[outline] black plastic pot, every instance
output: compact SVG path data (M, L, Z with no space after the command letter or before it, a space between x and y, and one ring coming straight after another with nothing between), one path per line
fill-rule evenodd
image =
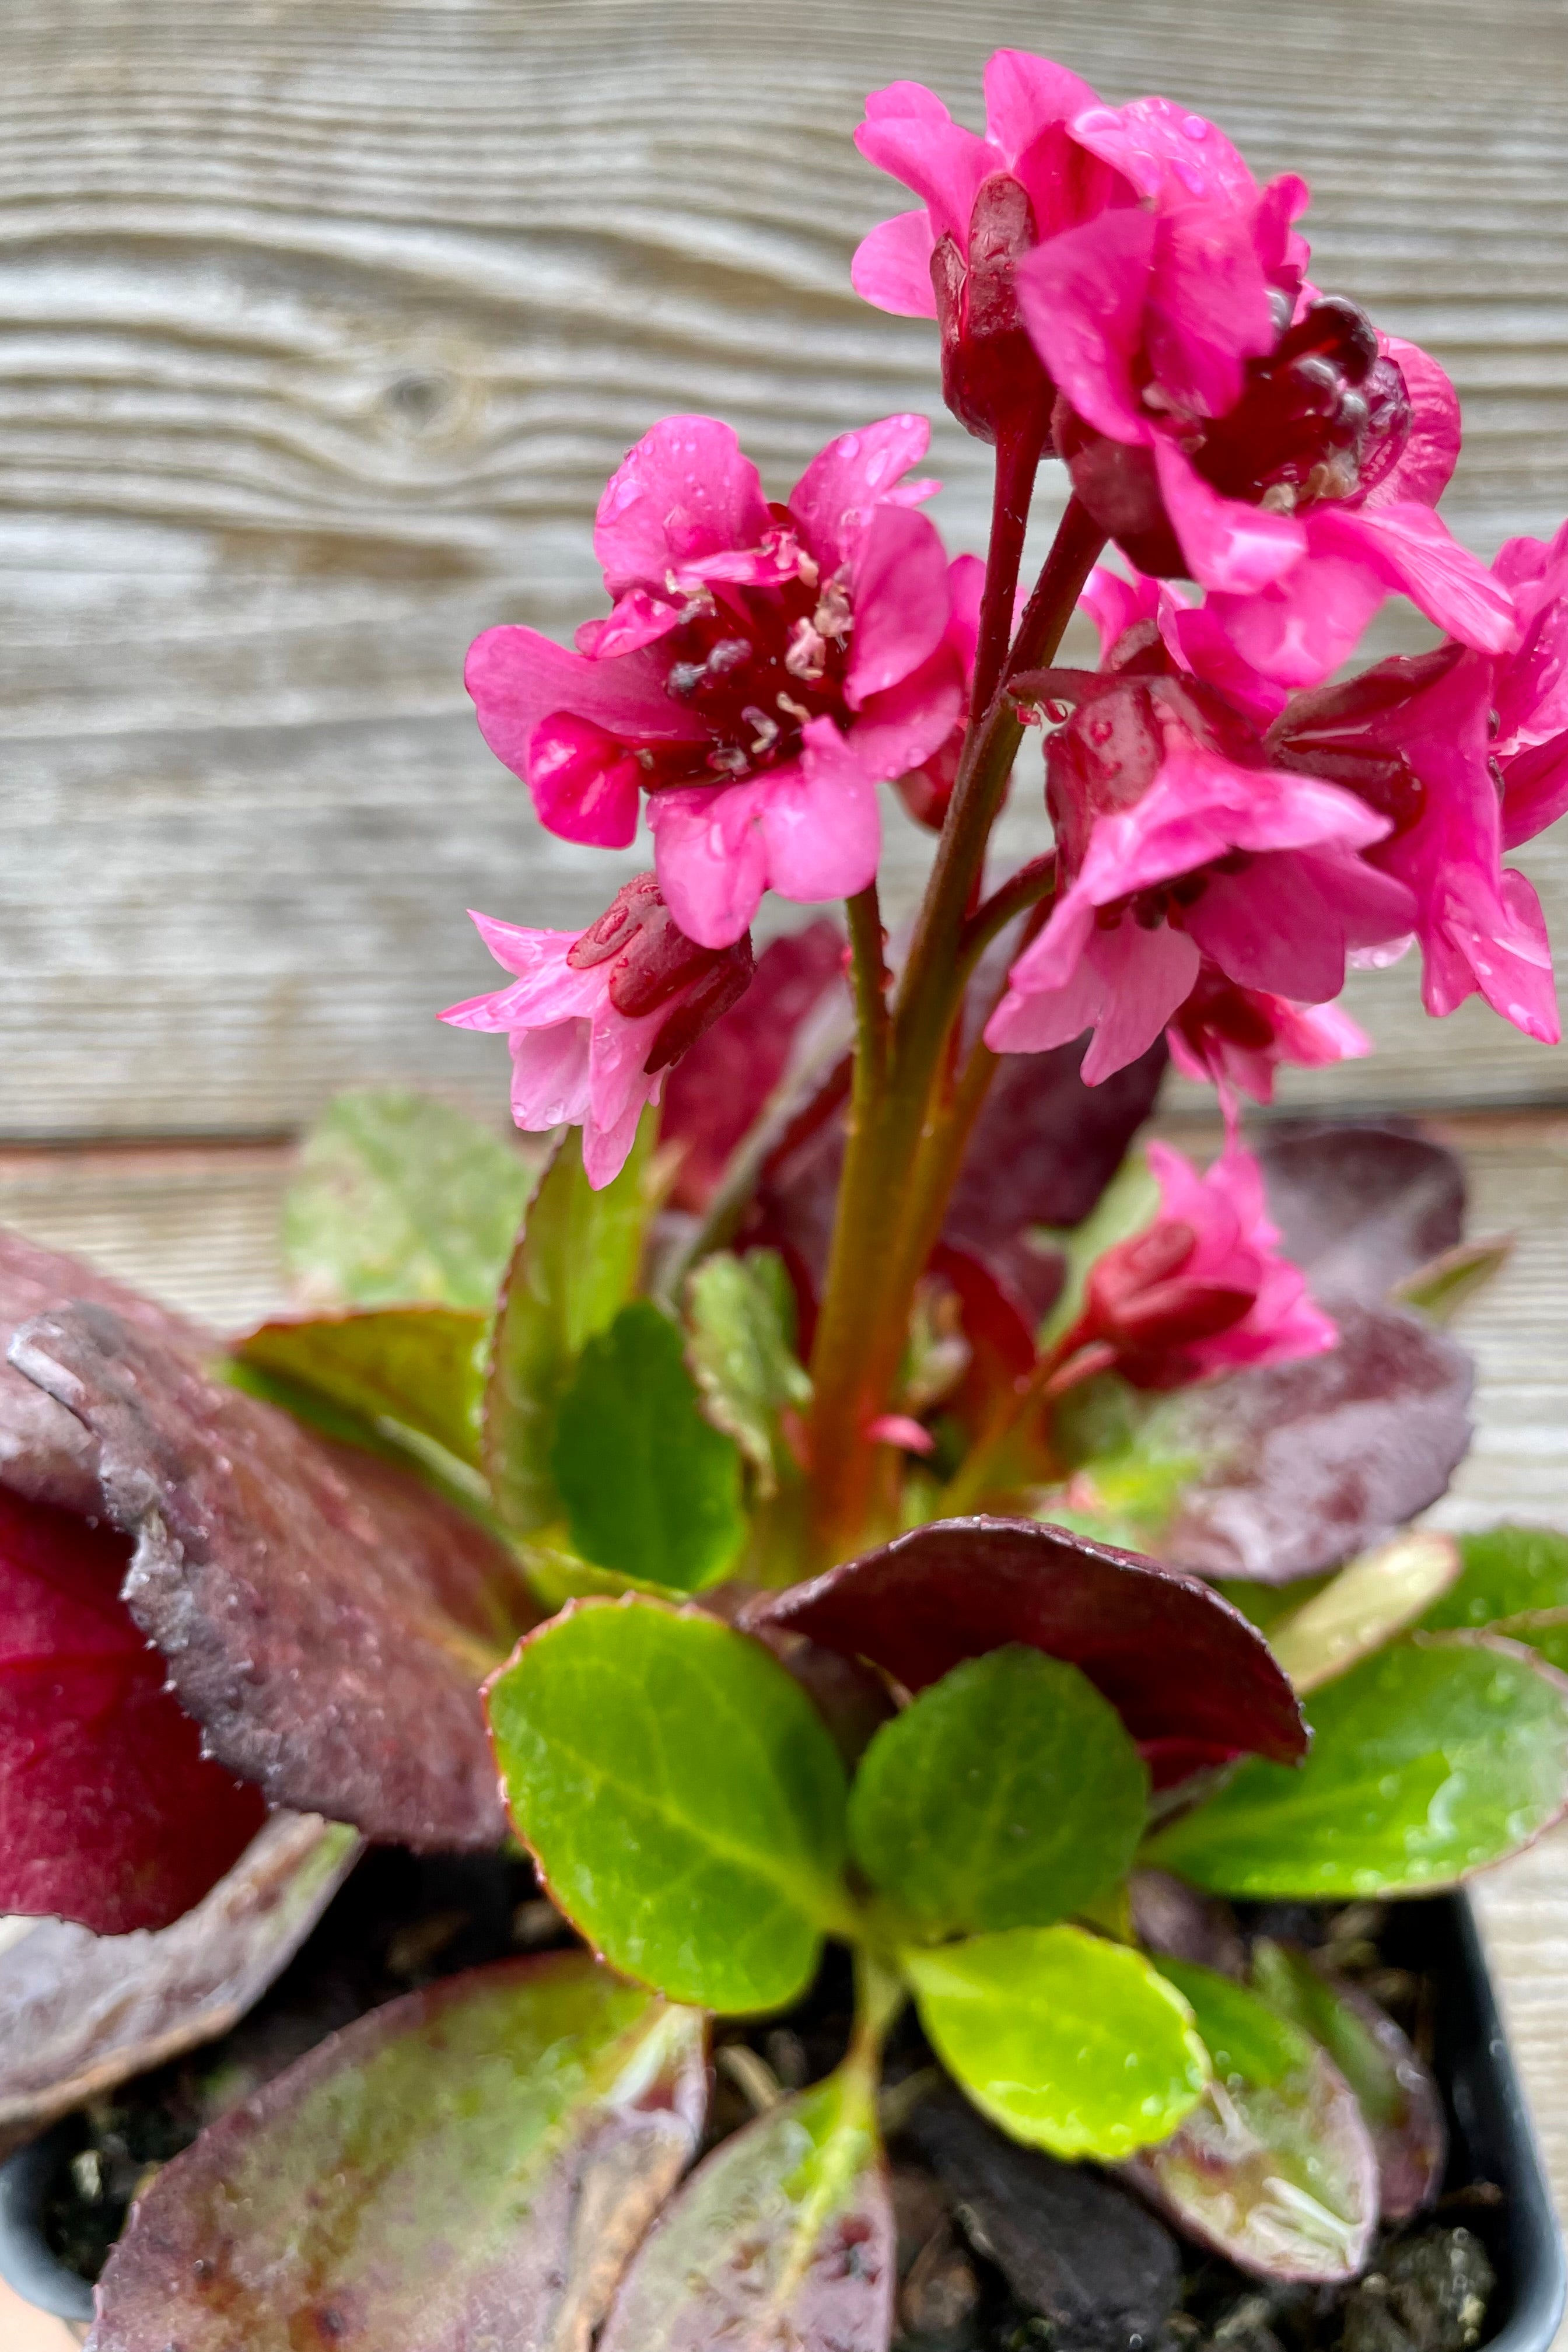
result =
M1394 1906L1382 1942L1390 1960L1425 1972L1440 1989L1435 2022L1435 2068L1447 2099L1451 2136L1449 2189L1489 2182L1502 2194L1496 2205L1467 2205L1462 2218L1486 2245L1499 2278L1483 2352L1548 2352L1563 2311L1568 2279L1562 2240L1468 1903L1463 1895L1446 1895ZM26 2302L79 2324L91 2316L91 2288L55 2259L43 2234L42 2215L48 2185L75 2146L68 2126L59 2126L0 2164L0 2274Z

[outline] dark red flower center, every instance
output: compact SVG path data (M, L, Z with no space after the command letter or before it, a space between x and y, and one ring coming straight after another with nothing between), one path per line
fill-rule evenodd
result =
M651 1074L673 1062L745 992L753 973L752 950L749 932L729 948L712 950L691 940L677 928L652 874L643 874L625 886L609 907L579 938L565 956L571 969L586 970L609 962L608 993L611 1005L626 1019L639 1019L668 1004L674 1008L657 1032L644 1066Z
M672 775L673 757L661 756L659 782L689 784L738 780L798 757L804 724L818 715L848 721L844 688L852 617L847 590L838 577L821 582L808 562L807 575L770 587L715 583L681 623L651 649L665 667L666 692L698 715L711 738L708 749L680 754L686 772Z
M1377 336L1363 310L1346 299L1321 299L1283 331L1272 352L1247 363L1243 396L1225 416L1204 425L1189 454L1197 471L1223 495L1287 512L1364 494L1389 472L1408 440L1412 408L1398 365L1380 354Z

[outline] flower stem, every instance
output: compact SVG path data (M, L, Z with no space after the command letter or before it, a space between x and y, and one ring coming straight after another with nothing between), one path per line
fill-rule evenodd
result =
M1028 426L997 442L994 470L992 520L971 693L972 710L984 713L990 707L1005 670L1013 633L1016 587L1033 491L1043 449L1043 433Z
M889 1029L887 1001L889 975L885 961L878 886L874 877L865 889L847 901L857 1028L854 1100L868 1104L880 1097L886 1076Z
M1075 498L1069 503L989 703L975 702L957 778L890 1022L876 1050L886 1055L879 1083L858 1080L829 1264L812 1360L815 1397L812 1444L816 1540L825 1559L845 1558L862 1541L874 1484L876 1446L867 1431L887 1406L904 1347L911 1297L935 1235L995 1058L977 1049L954 1086L946 1051L973 957L963 955L964 936L990 832L1005 794L1023 727L1004 689L1012 669L1038 667L1054 654L1104 538ZM1015 548L1006 540L989 560L984 610L996 610ZM858 976L868 913L851 908ZM998 451L998 509L1006 502L1001 478L1011 459Z

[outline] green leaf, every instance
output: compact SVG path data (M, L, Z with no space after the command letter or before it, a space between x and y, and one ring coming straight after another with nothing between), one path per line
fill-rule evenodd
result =
M635 1289L652 1201L647 1179L656 1124L645 1116L626 1162L611 1184L595 1192L583 1171L580 1131L572 1129L553 1152L535 1191L505 1274L483 1410L483 1455L498 1509L512 1531L526 1536L560 1519L562 1507L550 1465L559 1405L587 1341L608 1327Z
M1568 1687L1529 1653L1487 1637L1422 1636L1399 1642L1315 1695L1309 1708L1314 1746L1299 1769L1248 1760L1215 1796L1150 1841L1146 1858L1214 1891L1246 1896L1335 1897L1446 1886L1522 1847L1560 1815L1568 1801Z
M100 2285L96 2336L104 2352L139 2352L173 2344L280 2352L338 2341L428 2352L500 2342L521 2310L538 2344L587 2345L633 2250L692 2156L706 2106L703 2020L620 1982L580 1953L475 1969L370 2012L310 2052L207 2130L142 2190Z
M668 1590L693 1591L724 1575L744 1540L739 1454L734 1442L706 1420L682 1353L679 1333L651 1301L637 1300L624 1307L609 1328L584 1346L574 1379L559 1404L551 1464L575 1549L588 1561Z
M833 2347L836 2352L885 2352L896 2273L894 2231L869 2084L858 2069L846 2068L796 2097L784 2101L726 2140L705 2160L651 2232L627 2274L598 2344L598 2352L685 2352L718 2345Z
M1147 1550L1158 1544L1185 1493L1204 1466L1202 1456L1170 1434L1162 1400L1142 1395L1115 1374L1103 1374L1069 1391L1057 1408L1053 1440L1074 1472L1069 1483L1039 1497L1035 1515L1043 1520L1128 1549Z
M348 1311L313 1318L280 1318L268 1322L235 1344L234 1353L241 1363L297 1385L379 1426L387 1423L434 1441L459 1461L477 1467L480 1399L487 1331L486 1317L476 1311L436 1305Z
M1170 2139L1147 2150L1129 2168L1131 2178L1190 2234L1264 2277L1331 2282L1355 2276L1363 2267L1378 2215L1378 2176L1373 2147L1352 2092L1312 2039L1254 1992L1202 1966L1163 1958L1160 1969L1185 1995L1214 2065L1214 2080Z
M1076 1668L1030 1648L1014 1644L960 1664L876 1733L861 1763L850 1801L850 1848L867 1875L933 1936L1050 1924L1089 1903L1126 1871L1143 1829L1149 1776L1117 1713Z
M1459 1572L1459 1553L1452 1538L1428 1531L1408 1531L1353 1560L1269 1632L1270 1647L1302 1696L1348 1670L1421 1617L1430 1604L1452 1584Z
M1489 1629L1529 1646L1560 1670L1568 1671L1568 1538L1544 1529L1505 1525L1489 1532L1463 1537L1459 1543L1461 1567L1458 1580L1423 1619L1424 1629Z
M1489 1283L1509 1263L1515 1244L1512 1236L1458 1243L1396 1283L1388 1295L1395 1301L1415 1308L1439 1324L1447 1325L1470 1298Z
M795 1458L782 1433L780 1415L787 1410L802 1412L810 1405L813 1384L795 1352L795 1298L784 1261L773 1251L755 1251L742 1257L718 1252L700 1262L689 1282L689 1360L712 1422L734 1439L754 1471L758 1496L766 1500L799 1475Z
M517 1152L473 1119L437 1100L400 1089L363 1089L339 1096L307 1137L282 1212L284 1256L291 1279L310 1304L379 1307L424 1301L489 1311L529 1189L530 1168Z
M926 2032L943 2063L983 2112L1016 2138L1065 2158L1120 2158L1166 2137L1194 2104L1207 2077L1207 2061L1183 1998L1141 1955L1073 1927L1016 1929L901 1956Z
M720 2011L748 2012L782 2005L801 1992L815 1973L823 1933L841 1930L848 1914L839 1874L845 1853L846 1774L831 1738L801 1687L759 1643L701 1613L640 1599L576 1602L525 1643L488 1689L489 1717L508 1803L518 1832L537 1857L553 1896L593 1944L626 1972L675 1997Z
M1042 1349L1066 1333L1081 1314L1089 1275L1098 1258L1122 1241L1143 1230L1159 1214L1160 1187L1142 1150L1130 1151L1089 1217L1074 1229L1035 1228L1029 1237L1042 1246L1061 1251L1067 1261L1063 1288L1038 1337Z

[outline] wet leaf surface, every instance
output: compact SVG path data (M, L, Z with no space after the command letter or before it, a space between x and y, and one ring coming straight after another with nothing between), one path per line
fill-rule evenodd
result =
M698 1265L689 1282L689 1357L711 1421L738 1443L752 1472L758 1496L764 1500L798 1476L798 1465L784 1432L784 1416L800 1416L811 1404L812 1382L795 1349L795 1307L787 1274L777 1253L761 1250L742 1256L717 1251Z
M143 1298L72 1256L46 1250L0 1226L0 1482L32 1499L89 1516L100 1508L96 1442L77 1417L4 1360L16 1329L47 1307L85 1299L108 1306L153 1338L180 1348L198 1359L216 1353L219 1342L195 1324Z
M641 1298L624 1307L607 1329L589 1339L557 1411L551 1465L574 1549L589 1562L666 1590L692 1592L723 1576L745 1537L739 1447L703 1414L676 1326L651 1302Z
M1307 1273L1314 1297L1331 1312L1346 1302L1374 1307L1400 1283L1461 1242L1467 1198L1462 1166L1456 1154L1401 1123L1366 1124L1301 1122L1269 1129L1257 1147L1271 1215L1280 1229L1282 1252Z
M422 1301L489 1311L532 1181L528 1162L488 1128L438 1100L407 1090L366 1088L340 1095L306 1137L284 1206L284 1251L291 1279L310 1304L376 1307Z
M1342 1344L1331 1353L1257 1370L1187 1391L1158 1408L1149 1425L1165 1453L1195 1456L1202 1465L1182 1496L1157 1548L1171 1564L1211 1575L1277 1581L1322 1572L1382 1541L1443 1494L1472 1436L1468 1407L1474 1377L1470 1359L1454 1341L1407 1312L1337 1305Z
M278 1803L351 1822L369 1834L424 1849L494 1844L504 1832L478 1687L535 1615L515 1567L484 1529L399 1468L369 1454L330 1444L273 1408L216 1381L104 1307L83 1307L37 1319L17 1339L18 1361L85 1422L99 1443L104 1503L118 1526L139 1540L123 1594L137 1625L161 1649L185 1712L202 1724L214 1754Z
M940 2058L978 2107L1014 2138L1060 2157L1117 2159L1167 2136L1194 2104L1207 2074L1207 2061L1190 2024L1186 2003L1141 1955L1074 1927L1012 1929L901 1955L926 2032Z
M479 1409L488 1320L475 1310L433 1306L340 1311L321 1318L274 1318L233 1344L233 1353L242 1363L306 1389L374 1424L387 1421L432 1439L459 1461L476 1465L479 1458Z
M544 1169L509 1260L499 1306L482 1412L482 1456L498 1508L509 1527L526 1536L560 1518L562 1507L551 1463L559 1403L587 1341L608 1327L635 1289L650 1205L645 1185L653 1125L645 1118L625 1166L613 1181L595 1192L583 1170L580 1134L569 1130Z
M599 2342L598 2352L712 2352L712 2347L832 2347L832 2352L882 2352L890 2332L894 2280L893 2221L870 2096L858 2074L845 2071L771 2109L710 2154L655 2225L625 2280Z
M1308 1709L1314 1742L1305 1764L1293 1772L1251 1759L1216 1794L1156 1834L1146 1850L1150 1859L1215 1892L1242 1895L1317 1898L1439 1888L1515 1852L1560 1817L1568 1802L1568 1681L1527 1649L1494 1637L1457 1634L1405 1638L1313 1695Z
M1459 1578L1421 1621L1426 1630L1492 1629L1530 1647L1560 1670L1568 1671L1568 1537L1540 1528L1507 1526L1459 1538L1461 1566Z
M1372 2138L1378 2168L1381 2214L1389 2221L1405 2221L1435 2200L1443 2179L1447 2150L1447 2134L1441 2092L1403 2031L1365 1990L1318 1966L1299 1948L1259 1937L1253 1952L1254 1980L1260 1994L1324 2048L1352 2089Z
M121 1534L0 1488L0 1914L59 1915L103 1936L163 1927L197 1902L237 1859L260 1828L265 1808L258 1792L202 1756L198 1728L164 1687L164 1663L147 1645L120 1596L130 1549Z
M978 2250L998 2265L1022 2306L1048 2321L1058 2352L1134 2352L1156 2340L1180 2294L1182 2264L1178 2245L1167 2229L1124 2189L1088 2166L1064 2164L1039 2150L1023 2147L995 2129L950 2086L917 2105L904 2131L962 2208L966 2233Z
M570 1954L475 1969L378 2010L331 2038L202 2135L145 2191L101 2281L92 2352L293 2352L320 2344L355 2352L447 2352L518 2340L519 2313L527 2313L528 2341L556 2352L585 2352L632 2251L694 2153L706 2105L703 2021L621 1983L581 1955Z
M43 2125L129 2077L226 2032L288 1962L353 1864L361 1845L354 1832L315 1817L280 1813L270 1818L226 1875L192 1908L163 1929L103 1937L68 1921L46 1918L0 1937L0 2136Z
M514 1822L560 1906L616 1968L669 1994L721 2011L746 2012L784 2004L810 1982L825 1932L844 1919L845 1771L830 1735L802 1688L761 1643L703 1613L636 1601L576 1602L529 1640L488 1690L495 1748Z
M963 1660L1019 1642L1077 1666L1110 1703L1138 1742L1182 1741L1219 1755L1253 1751L1287 1759L1301 1754L1305 1739L1296 1699L1261 1636L1207 1586L1086 1538L1029 1521L981 1518L932 1523L805 1583L752 1603L748 1621L786 1626L848 1654L868 1656L911 1692L922 1690Z
M1163 1967L1192 2005L1198 2030L1214 2062L1214 2081L1170 2140L1135 2158L1126 2174L1190 2234L1259 2277L1331 2283L1354 2277L1364 2263L1378 2214L1377 2168L1371 2140L1352 2091L1321 2048L1254 1994L1225 1977L1189 1964L1168 1960Z
M1460 1568L1459 1549L1453 1538L1418 1529L1401 1536L1349 1563L1331 1582L1269 1631L1270 1644L1299 1694L1304 1695L1352 1666L1415 1622L1457 1580Z
M850 1792L850 1849L867 1876L928 1932L937 1935L1049 1924L1072 1913L1124 1874L1142 1833L1147 1808L1148 1775L1115 1710L1076 1669L1031 1649L1012 1645L957 1666L875 1734Z

